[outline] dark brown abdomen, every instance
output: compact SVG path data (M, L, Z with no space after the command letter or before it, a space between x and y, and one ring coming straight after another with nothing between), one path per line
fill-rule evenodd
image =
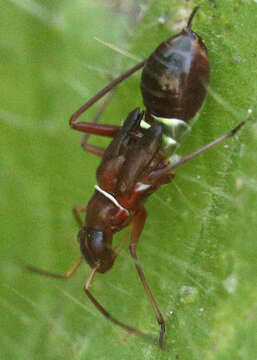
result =
M175 118L187 121L193 118L201 106L206 95L206 90L209 80L210 69L207 50L200 37L190 30L183 30L181 33L161 43L149 57L143 69L141 81L141 90L145 106L148 114L153 114L160 117Z

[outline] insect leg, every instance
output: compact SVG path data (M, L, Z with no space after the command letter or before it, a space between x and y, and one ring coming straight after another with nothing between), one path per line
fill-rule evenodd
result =
M69 122L71 127L75 129L86 133L99 135L106 136L113 136L118 132L119 127L95 124L83 122L77 120L81 114L82 114L90 107L106 94L127 78L144 66L146 59L145 59L139 63L118 77L113 80L88 101L79 108L71 117ZM100 132L96 132L98 128ZM104 129L106 130L104 134ZM100 129L102 129L102 133L101 131Z
M69 279L76 271L80 265L83 259L81 257L71 268L71 269L64 274L58 274L46 271L38 268L31 265L24 265L25 268L31 272L41 275L53 278L62 279Z
M151 342L155 342L154 341L151 336L145 334L139 330L120 321L113 317L96 299L89 291L88 289L92 281L94 275L97 269L97 267L92 269L89 278L86 283L84 287L84 291L87 296L97 309L102 315L113 323L117 325L125 330L129 333L136 335L142 336L146 340Z
M162 169L152 172L149 176L150 179L157 179L161 177L167 173L171 171L189 161L193 159L199 155L207 151L213 147L214 147L220 143L223 142L229 138L234 136L246 122L248 120L245 120L238 124L236 127L225 134L208 143L190 154L184 157L180 160L170 165L169 165Z
M81 144L84 150L85 151L90 153L99 157L103 157L105 150L106 149L97 146L85 143L84 143L84 139L85 139L86 142L88 140L84 138L83 137L82 140Z
M83 132L87 134L108 137L114 137L118 132L120 128L119 126L113 125L98 124L90 122L76 122L75 126L70 126L73 128L81 132Z
M83 204L79 204L75 206L72 210L73 215L79 226L79 228L82 228L83 227L83 223L80 216L79 217L79 213L84 212L86 212L87 208L87 205Z
M141 267L136 260L138 260L136 252L136 246L138 242L140 236L143 229L147 214L145 209L142 207L139 212L135 215L133 223L132 231L131 236L131 241L129 247L130 253L133 258L135 262L136 269L145 291L149 299L157 320L161 328L160 330L159 343L160 347L164 346L163 345L163 338L165 331L165 323L162 315L160 311L153 295L148 285Z
M104 101L96 113L92 121L92 123L97 124L105 109L108 105L114 93L114 90L111 90L107 95L104 100ZM85 133L82 139L81 144L84 150L87 151L88 151L87 147L88 139L89 141L90 134Z

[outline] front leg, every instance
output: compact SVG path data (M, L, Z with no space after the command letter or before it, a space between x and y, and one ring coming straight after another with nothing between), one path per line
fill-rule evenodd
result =
M141 336L142 337L146 340L152 342L150 343L154 343L152 337L146 334L145 334L136 328L126 324L117 319L110 314L103 306L92 294L89 290L89 288L92 282L94 275L97 270L97 267L93 268L92 268L88 279L83 289L85 293L96 308L106 319L117 325L121 328L127 331L128 333Z
M136 247L143 229L147 215L146 210L142 207L136 214L134 217L132 228L130 245L129 246L130 253L133 258L135 262L136 269L145 291L150 301L151 305L156 317L157 321L161 328L160 331L159 342L161 348L163 345L163 338L165 331L165 323L162 315L160 311L153 295L147 283L145 276L141 267L138 263L138 260L136 252Z
M72 210L73 215L75 219L78 224L80 229L83 227L83 222L79 214L82 212L86 213L87 207L87 205L83 204L79 204L75 206Z
M33 273L48 277L59 279L69 279L76 271L79 267L83 260L83 258L81 258L64 274L59 274L50 272L36 267L32 265L26 265L22 264L25 269Z

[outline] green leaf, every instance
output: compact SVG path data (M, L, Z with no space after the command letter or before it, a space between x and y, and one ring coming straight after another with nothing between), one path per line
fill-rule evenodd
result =
M90 270L86 264L67 282L41 277L26 272L14 264L16 260L58 273L65 273L80 255L76 239L77 227L70 210L78 203L87 203L92 195L98 159L82 151L80 144L81 135L71 130L68 125L70 115L109 81L109 75L116 76L137 63L98 42L95 37L139 58L146 58L160 42L179 31L180 19L186 20L193 6L191 2L174 0L110 2L106 1L22 1L10 0L1 5L0 37L1 59L0 67L1 83L0 131L1 245L0 354L3 359L168 359L209 360L254 359L256 352L256 248L257 190L256 167L257 154L256 95L257 50L256 43L257 3L253 1L197 1L201 6L193 22L193 28L203 39L208 49L212 68L210 88L205 105L180 149L180 154L187 154L232 128L247 117L248 109L252 109L252 118L236 137L176 170L176 177L173 183L160 189L147 203L148 219L138 247L138 256L151 289L166 321L165 349L161 350L138 337L130 336L103 318L86 297L82 289ZM140 329L158 339L159 328L125 245L112 271L96 277L91 292L116 318ZM120 124L130 110L142 105L139 87L140 73L120 85L101 119L103 123ZM104 147L109 140L93 137L90 142ZM91 121L98 105L88 111L82 118ZM125 231L116 236L117 243L127 235Z

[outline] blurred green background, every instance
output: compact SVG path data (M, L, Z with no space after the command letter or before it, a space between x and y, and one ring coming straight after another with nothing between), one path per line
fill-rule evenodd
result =
M0 359L176 359L254 359L256 355L257 305L256 270L257 179L256 175L257 145L256 100L257 51L256 40L257 4L253 1L186 1L164 0L157 1L61 0L0 0L0 230L1 234L0 293ZM180 154L186 154L218 136L245 119L249 108L253 108L253 118L235 138L178 169L174 183L163 188L147 202L149 216L138 249L141 264L166 321L167 333L163 352L137 337L130 336L104 319L89 302L81 290L90 270L85 263L68 282L44 278L23 271L15 262L28 263L58 273L65 273L80 255L75 235L78 229L71 213L73 205L87 202L92 195L98 159L82 151L80 144L81 134L71 130L68 125L69 116L86 100L107 83L110 76L116 76L137 63L133 57L143 59L162 41L179 30L194 4L203 6L194 20L193 28L204 40L208 48L212 67L210 92L198 120L181 148ZM125 245L112 271L95 279L92 291L111 313L120 319L158 338L158 327ZM142 106L138 73L119 87L101 121L110 124L119 124L134 107ZM97 110L98 104L83 117L90 121ZM102 146L109 141L91 137L92 143ZM118 52L100 43L96 38L120 48ZM124 237L123 233L116 236L119 241ZM134 56L125 56L125 51Z

